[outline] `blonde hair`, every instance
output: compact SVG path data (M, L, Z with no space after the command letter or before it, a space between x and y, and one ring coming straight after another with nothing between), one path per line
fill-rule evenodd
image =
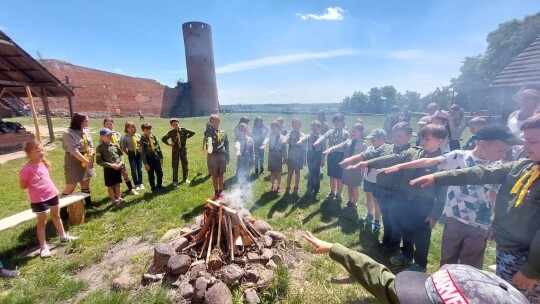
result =
M37 149L38 148L44 149L43 148L42 144L34 139L34 140L27 141L24 145L23 149L27 155L28 156L32 151ZM51 170L52 169L52 165L49 160L45 157L42 158L42 163L45 165L48 170Z
M220 116L217 114L211 114L209 117L209 121L215 120L220 121Z

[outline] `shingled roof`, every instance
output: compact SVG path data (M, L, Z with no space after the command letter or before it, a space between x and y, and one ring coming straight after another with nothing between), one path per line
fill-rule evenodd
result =
M517 86L521 87L526 86L540 86L540 35L533 42L511 61L511 63L500 73L496 77L490 85L494 87L512 87Z

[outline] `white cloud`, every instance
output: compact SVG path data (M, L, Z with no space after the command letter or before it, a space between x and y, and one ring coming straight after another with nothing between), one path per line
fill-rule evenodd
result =
M119 68L115 68L113 71L116 73L122 73L122 70Z
M237 72L256 69L265 67L281 65L317 59L324 59L336 57L352 56L361 54L363 51L352 49L336 49L320 52L302 53L290 54L278 56L273 56L239 62L232 63L216 68L216 73L221 74Z
M324 14L312 14L300 13L294 14L298 17L303 20L313 19L316 20L329 20L333 21L342 20L344 19L344 14L346 11L339 7L330 7L326 9Z

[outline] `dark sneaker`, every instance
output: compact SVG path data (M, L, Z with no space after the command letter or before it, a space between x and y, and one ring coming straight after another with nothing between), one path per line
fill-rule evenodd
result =
M341 194L339 195L336 194L334 198L334 200L339 201L341 201L343 198Z
M406 259L403 253L401 252L391 257L389 260L392 265L396 265L397 266L405 264Z
M86 209L95 210L93 211L99 210L98 206L92 203L87 203L85 206Z
M411 263L413 264L409 264L411 265L407 267L407 270L410 271L421 272L426 273L426 268L424 268L415 263Z
M330 192L326 198L326 199L330 200L334 200L335 198L335 194L331 192Z
M351 208L355 208L355 209L357 208L357 204L355 204L352 202L348 201L346 205L346 207Z
M361 219L360 217L359 221L364 222L371 222L373 219L373 215L371 214L368 214L364 215Z
M3 278L14 278L20 275L18 271L10 270L8 270L3 268L1 269L0 270L0 277Z
M259 173L259 172L258 168L255 168L255 174L258 175Z
M380 222L376 220L372 222L371 229L372 232L378 232L380 229Z

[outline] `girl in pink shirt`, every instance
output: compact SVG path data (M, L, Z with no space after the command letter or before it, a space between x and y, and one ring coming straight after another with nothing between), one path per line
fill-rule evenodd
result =
M29 194L31 209L36 214L37 220L37 236L40 247L40 254L41 258L47 258L51 256L49 248L46 241L45 230L47 219L46 211L50 209L51 218L62 242L69 242L74 240L78 237L69 236L65 231L59 213L59 201L58 196L59 192L50 177L51 163L47 160L42 145L38 142L33 140L25 143L24 150L29 161L25 164L19 173L19 184L21 189L27 189Z

